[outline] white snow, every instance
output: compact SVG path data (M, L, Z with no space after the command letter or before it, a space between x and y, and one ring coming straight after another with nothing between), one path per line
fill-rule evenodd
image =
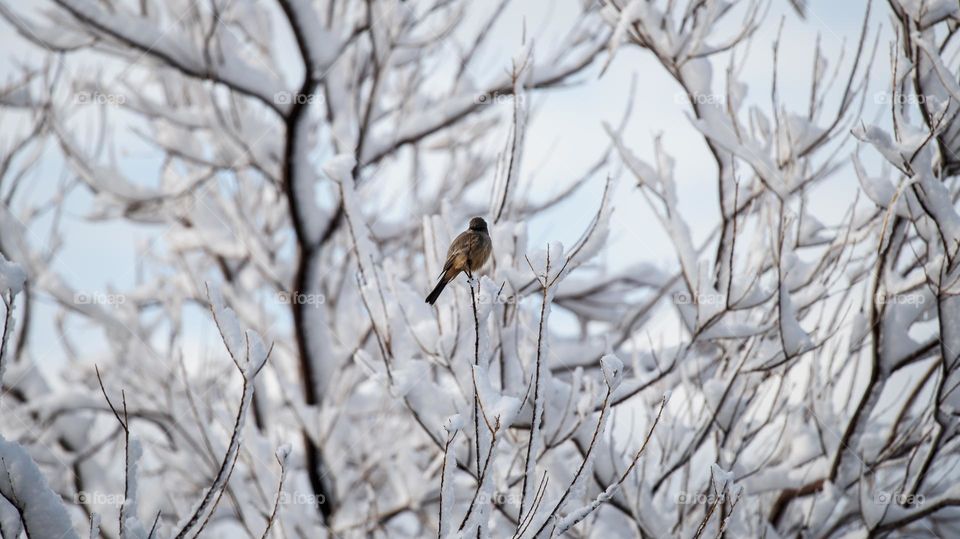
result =
M24 449L19 444L7 440L0 435L0 494L8 500L13 500L19 512L24 530L31 537L65 538L69 539L78 537L73 528L72 523L60 497L49 487L46 478Z
M0 252L0 291L8 290L11 295L15 296L21 291L26 280L26 275L24 271L18 264L8 261Z
M615 355L609 354L602 357L600 361L604 380L607 386L611 392L616 391L623 379L623 370L624 366L622 361Z

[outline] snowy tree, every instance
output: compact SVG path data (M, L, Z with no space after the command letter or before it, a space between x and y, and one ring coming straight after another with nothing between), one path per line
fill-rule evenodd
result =
M544 44L523 31L495 70L473 69L496 42L494 30L511 4L444 0L102 0L52 0L35 5L0 4L0 14L32 57L0 89L0 111L11 128L0 145L0 383L0 531L4 537L455 537L950 536L959 534L957 395L960 325L957 123L960 95L954 35L960 26L960 4L947 0L864 2L859 39L840 50L811 49L808 102L799 108L782 97L781 33L765 42L773 4L808 16L806 1L616 0L572 3L582 12L561 38ZM676 157L690 151L655 138L651 149L626 134L635 117L628 102L621 121L604 124L606 149L587 170L574 170L545 201L527 194L525 156L539 95L617 69L634 53L653 60L684 96L679 102L717 171L709 184L720 216L705 240L699 240L681 206ZM54 262L67 247L63 221L80 199L84 220L138 227L153 237L137 254L135 284L94 293L75 288ZM612 222L617 211L651 212L674 248L673 265L608 268ZM480 275L458 277L435 307L423 303L456 232L478 214L490 223L494 256ZM573 243L532 240L530 223L576 198L590 220ZM813 213L823 186L846 174L861 186L840 224L824 224ZM50 312L66 365L51 375L30 343L42 312ZM769 100L750 99L761 83L743 74L749 51L773 47ZM869 119L870 77L887 80L884 119ZM50 179L49 162L63 168L48 196L37 196L30 183ZM649 205L636 209L617 205L623 188L639 193ZM196 344L199 326L210 331L217 348ZM664 318L677 321L676 335L660 335ZM874 68L888 50L889 72Z

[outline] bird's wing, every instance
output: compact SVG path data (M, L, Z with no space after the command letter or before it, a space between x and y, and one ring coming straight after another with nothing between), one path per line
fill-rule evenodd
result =
M448 250L444 267L444 271L449 268L458 253L466 250L469 246L469 242L471 235L469 231L464 231L457 236L451 243Z
M449 259L457 252L462 250L469 245L469 241L472 237L472 233L468 230L459 234L451 243L448 250L447 257Z

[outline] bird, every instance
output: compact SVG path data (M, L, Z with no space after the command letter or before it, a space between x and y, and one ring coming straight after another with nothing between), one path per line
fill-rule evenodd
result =
M441 294L446 285L462 272L466 272L470 277L485 264L492 251L492 243L486 221L480 217L474 217L470 220L468 229L457 236L451 243L449 247L443 269L440 274L438 283L431 293L426 297L425 302L433 305Z

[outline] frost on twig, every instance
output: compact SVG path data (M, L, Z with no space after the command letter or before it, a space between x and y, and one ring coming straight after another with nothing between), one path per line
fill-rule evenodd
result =
M290 444L284 444L277 448L275 455L277 461L280 467L280 475L271 513L268 518L266 526L260 539L266 539L268 536L277 519L281 501L283 496L285 482L288 469L288 461L292 448Z
M528 258L527 263L541 287L541 296L538 328L536 334L536 348L530 380L530 405L532 412L531 428L524 455L524 468L519 510L520 522L534 513L531 507L534 497L534 483L537 458L542 448L543 440L540 434L545 402L545 394L549 385L549 369L545 364L549 357L548 319L553 293L551 289L554 280L560 277L555 265L557 260L564 261L562 245L556 242L553 246L555 259L551 260L551 251L550 247L534 256L535 263ZM519 522L517 529L519 534L520 526Z
M241 437L246 420L247 413L253 398L256 377L264 366L272 350L265 347L259 335L249 330L244 334L245 339L241 340L241 329L233 310L226 306L219 292L208 287L208 296L210 301L212 315L227 350L243 379L241 400L237 411L229 444L214 478L204 495L194 506L188 516L184 517L178 525L177 539L199 535L212 515L229 480L239 456Z
M641 446L635 454L629 465L617 481L611 484L589 504L571 512L557 523L552 533L555 537L561 535L574 525L581 521L605 502L609 501L617 490L630 474L643 454L655 429L659 422L668 399L665 397L661 402L660 407Z
M99 368L95 366L96 375L101 391L108 406L124 433L124 501L120 509L119 522L120 535L125 538L147 538L147 533L138 517L138 481L139 465L143 452L142 445L138 438L131 435L130 422L125 391L121 393L121 407L119 411L110 398L104 385Z
M451 454L451 447L457 434L463 427L462 419L458 414L449 418L444 428L446 434L443 449L443 463L441 468L440 485L440 497L438 513L438 539L442 538L447 536L451 527L452 509L455 502L455 490L452 483L456 456Z
M22 290L26 277L23 271L16 263L8 262L0 252L0 298L3 309L3 315L0 319L1 326L0 331L0 387L2 387L3 378L6 365L7 347L13 331L13 320L14 302L18 293ZM0 392L0 399L2 399L2 392Z
M524 143L529 105L526 98L525 86L529 83L530 75L533 65L533 44L531 40L513 59L511 74L513 95L511 100L512 108L510 135L498 166L494 184L494 191L491 200L493 204L490 210L494 226L507 216L510 203L511 191L516 189L516 185L519 181L520 165L523 157Z
M4 536L17 537L22 531L28 537L49 537L78 538L72 523L60 497L50 488L46 479L36 464L19 444L0 437L0 496L3 502L0 507L10 507L18 513L17 529L4 529ZM10 521L3 517L0 521L6 526Z

